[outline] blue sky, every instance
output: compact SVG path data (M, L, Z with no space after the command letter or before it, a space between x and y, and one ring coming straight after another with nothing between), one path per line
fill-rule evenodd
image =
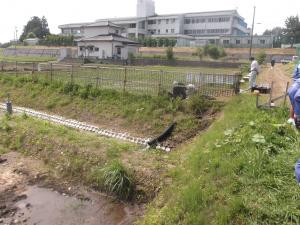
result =
M21 34L23 27L32 16L46 16L52 33L59 33L58 25L67 23L82 22L90 22L100 18L113 17L135 16L136 12L136 0L91 0L79 1L53 0L49 1L39 0L1 0L0 5L0 42L5 42L13 39L15 27L17 27L19 36ZM191 0L178 1L170 0L155 0L156 6L156 13L161 14L195 12L220 10L237 9L241 16L245 18L250 27L252 23L253 6L255 5L257 9L256 20L255 33L261 33L266 29L270 29L276 26L284 26L284 21L288 16L300 14L300 0L271 1L259 0L211 0L207 1Z

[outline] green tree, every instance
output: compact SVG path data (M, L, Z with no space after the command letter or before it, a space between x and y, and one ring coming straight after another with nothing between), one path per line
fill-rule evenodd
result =
M41 39L42 39L51 33L48 27L48 23L45 17L40 18L36 16L35 16L31 18L24 27L22 35L20 37L20 41L22 41L27 37L29 33L31 33L35 34L35 36Z
M273 37L273 47L276 48L280 48L282 43L286 43L286 40L284 36L284 28L280 27L275 27L271 30L268 30L268 29L262 34L265 35L272 35Z
M297 16L291 16L286 19L285 24L284 34L287 39L288 43L292 45L291 46L292 48L294 44L300 42L300 24L299 17Z
M168 38L165 38L164 41L164 47L169 47L170 45L169 46L170 42Z
M159 47L163 47L164 43L164 39L163 38L159 38L158 41L158 45Z

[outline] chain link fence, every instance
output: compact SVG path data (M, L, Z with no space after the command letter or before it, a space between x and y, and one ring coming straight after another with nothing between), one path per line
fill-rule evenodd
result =
M202 94L216 97L223 96L231 96L239 93L241 73L225 74L194 72L169 71L141 69L130 67L114 67L92 66L80 66L60 64L42 63L0 62L0 70L2 73L19 75L26 74L35 74L48 80L51 82L56 81L64 83L71 83L84 86L89 85L96 88L102 88L138 94L157 95L166 92L172 92L172 89L175 83L182 86L193 85L197 91Z

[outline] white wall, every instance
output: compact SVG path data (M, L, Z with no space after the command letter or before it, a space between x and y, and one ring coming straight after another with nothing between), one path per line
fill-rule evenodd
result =
M131 52L136 53L137 49L137 47L124 45L120 42L115 42L117 41L112 42L99 41L95 42L90 42L88 43L78 42L78 56L95 57L100 58L98 59L106 58L110 58L117 54L117 47L115 46L122 46L121 49L121 56L119 56L123 59L127 59L128 57L128 52ZM89 51L86 50L80 51L80 46L90 46L88 45L93 45L94 47L94 51L87 52ZM95 51L95 48L99 48L99 51Z

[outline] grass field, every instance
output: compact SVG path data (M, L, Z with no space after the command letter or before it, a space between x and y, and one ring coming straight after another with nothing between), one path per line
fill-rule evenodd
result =
M174 183L167 187L163 191L149 207L145 217L139 224L216 224L220 225L224 224L300 224L299 197L299 187L296 183L294 176L294 166L299 156L299 132L285 122L288 117L288 108L262 111L255 108L255 97L246 95L236 97L225 107L224 114L206 133L198 137L193 143L182 147L181 151L190 151L182 164L168 172Z

